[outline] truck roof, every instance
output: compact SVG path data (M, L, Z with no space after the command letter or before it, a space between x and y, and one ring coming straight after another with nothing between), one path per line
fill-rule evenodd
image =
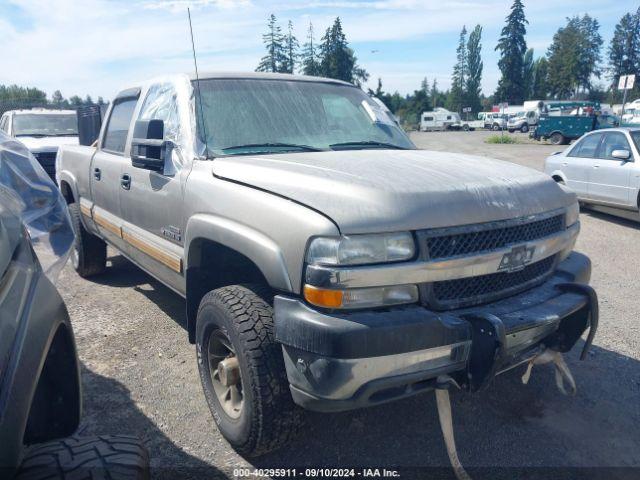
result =
M34 108L30 109L24 109L10 110L4 113L21 114L37 114L35 115L42 114L76 114L76 110L45 109L47 108Z
M260 79L283 80L289 80L315 82L333 83L351 86L353 86L353 84L339 80L329 78L279 73L251 72L216 72L207 71L198 73L201 80L208 79ZM188 77L192 80L196 79L195 74L191 73Z

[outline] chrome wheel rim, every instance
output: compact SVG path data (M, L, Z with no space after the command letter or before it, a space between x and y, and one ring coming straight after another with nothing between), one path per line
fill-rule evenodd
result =
M218 330L210 335L208 346L208 356L210 375L213 388L219 403L226 415L232 419L238 419L242 412L244 397L243 398L242 384L240 370L234 348L226 335L222 331Z

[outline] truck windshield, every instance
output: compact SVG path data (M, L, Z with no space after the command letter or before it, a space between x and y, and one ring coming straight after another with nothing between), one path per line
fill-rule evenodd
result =
M13 135L17 137L20 136L74 136L78 135L77 122L76 114L16 114L13 118Z
M390 113L358 88L333 83L286 80L252 79L211 79L200 81L202 112L201 116L199 102L196 102L199 138L204 141L205 134L209 155L217 156L305 151L388 148L401 149L414 149L415 147Z

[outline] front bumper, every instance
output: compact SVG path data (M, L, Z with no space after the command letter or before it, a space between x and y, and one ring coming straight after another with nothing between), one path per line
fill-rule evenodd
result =
M421 306L415 305L372 311L323 313L311 308L299 299L280 295L275 298L276 339L282 344L287 373L294 402L305 408L318 411L342 411L396 400L433 388L439 375L450 374L467 390L477 390L485 387L493 377L532 357L546 346L568 352L591 324L593 332L597 323L597 297L588 286L591 270L590 260L582 254L573 253L560 263L554 275L543 284L526 292L485 305L444 312L433 312Z

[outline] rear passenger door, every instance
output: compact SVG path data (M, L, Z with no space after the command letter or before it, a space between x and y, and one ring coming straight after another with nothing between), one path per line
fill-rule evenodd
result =
M561 169L567 179L566 185L570 188L582 199L586 199L590 198L589 189L590 176L593 169L595 158L600 144L602 140L602 133L595 133L586 136L579 140L571 150L564 158L561 165Z
M90 168L92 211L93 220L102 235L113 244L122 250L124 246L122 235L122 217L120 201L121 179L123 168L131 162L125 153L134 111L138 100L140 90L136 89L123 92L115 99L107 119L104 133L98 149L93 158Z
M633 151L624 133L617 131L615 132L605 132L594 162L589 188L590 197L594 200L605 203L625 207L635 206L636 196L631 194L630 181L634 164ZM628 150L632 156L627 160L615 159L612 154L616 150Z

